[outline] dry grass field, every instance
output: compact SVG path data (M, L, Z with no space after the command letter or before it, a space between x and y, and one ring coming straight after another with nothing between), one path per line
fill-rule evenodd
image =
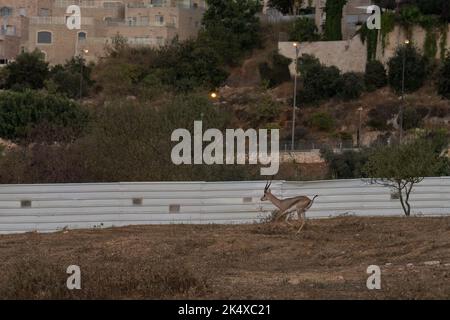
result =
M450 218L369 218L343 217L334 219L309 221L302 234L295 236L296 228L278 224L259 224L239 226L193 225L145 226L95 230L65 231L51 234L0 235L0 298L7 299L96 299L105 298L128 299L344 299L450 299ZM82 290L69 291L66 287L66 268L72 264L81 266ZM381 266L381 290L366 289L367 267L372 264ZM431 261L440 261L434 265L424 264Z

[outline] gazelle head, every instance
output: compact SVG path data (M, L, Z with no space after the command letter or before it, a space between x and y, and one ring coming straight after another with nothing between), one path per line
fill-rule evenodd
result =
M262 198L261 197L261 201L265 201L269 200L268 195L271 194L271 190L269 189L272 183L272 181L267 181L266 185L264 189L264 194Z

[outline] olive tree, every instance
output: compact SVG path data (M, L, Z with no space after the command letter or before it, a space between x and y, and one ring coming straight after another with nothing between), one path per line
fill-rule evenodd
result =
M416 140L416 141L400 145L386 146L375 149L370 155L367 163L364 168L365 173L371 183L378 184L389 187L398 194L401 205L406 216L410 216L411 211L410 198L414 186L422 181L425 177L435 175L439 168L442 160L431 142L423 140Z

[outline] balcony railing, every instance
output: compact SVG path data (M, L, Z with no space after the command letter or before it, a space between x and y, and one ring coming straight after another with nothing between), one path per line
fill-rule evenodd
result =
M0 29L0 35L5 36L16 36L17 34L15 29Z
M118 26L139 27L176 27L175 23L171 22L162 22L164 23L157 22L153 22L133 21L124 22L126 21L119 21L107 20L105 21L107 26Z
M35 25L62 25L66 24L68 18L64 17L31 17L30 20L30 24ZM84 25L93 25L94 23L94 19L90 17L82 17L81 20L81 24Z

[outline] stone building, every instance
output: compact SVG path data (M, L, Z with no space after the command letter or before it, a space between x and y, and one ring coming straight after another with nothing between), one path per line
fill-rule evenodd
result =
M117 33L126 38L130 45L162 46L176 37L183 40L196 36L201 26L201 21L205 8L205 0L56 0L0 0L0 64L13 59L22 51L32 51L37 48L43 52L47 61L53 64L62 63L74 56L82 54L89 60L95 60L103 55L105 47ZM81 29L70 30L67 26L67 20L72 15L67 13L67 8L71 5L78 5L81 10Z
M350 39L355 33L360 25L366 21L368 17L366 9L364 9L372 4L372 0L348 0L347 4L344 6L343 10L342 27L343 39ZM299 2L302 9L310 8L314 13L314 17L316 25L321 32L326 20L325 8L327 0L304 0ZM270 15L269 4L269 0L264 0L264 5L263 12Z

